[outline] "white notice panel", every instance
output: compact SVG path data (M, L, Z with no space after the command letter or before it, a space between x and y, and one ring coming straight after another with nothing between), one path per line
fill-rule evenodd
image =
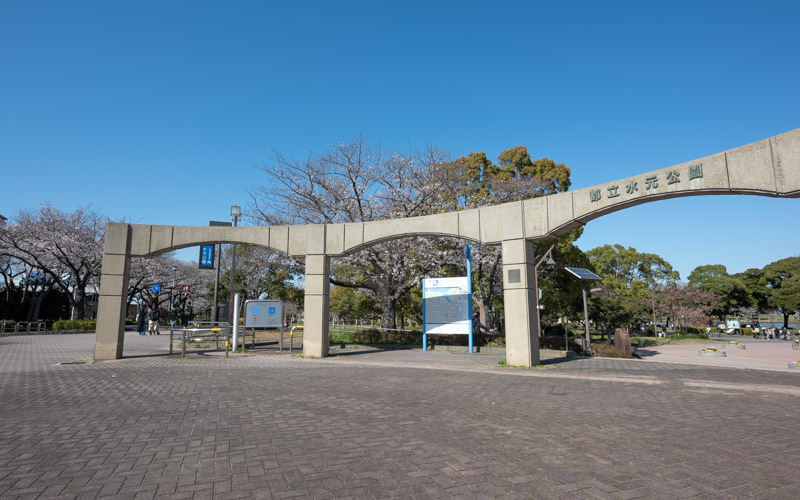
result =
M423 300L424 334L470 334L470 326L469 308L470 302L468 277L452 277L450 278L432 278L423 280Z

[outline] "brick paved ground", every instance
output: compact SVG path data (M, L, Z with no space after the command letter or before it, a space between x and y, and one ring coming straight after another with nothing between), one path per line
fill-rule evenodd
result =
M57 364L91 357L93 335L0 337L0 495L4 498L96 497L159 498L443 498L642 498L720 497L798 498L800 494L800 440L796 431L800 402L800 374L617 360L589 359L550 363L532 370L497 367L498 356L413 351L346 353L322 360L307 360L276 353L182 359L162 355L167 346L166 337L140 337L134 333L126 338L126 359L94 364Z

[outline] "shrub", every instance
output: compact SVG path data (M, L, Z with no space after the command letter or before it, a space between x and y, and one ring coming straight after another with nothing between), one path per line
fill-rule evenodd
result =
M615 349L613 345L609 344L601 343L594 343L591 345L592 355L597 357L620 358L635 358L639 359L642 357L634 353L629 356L627 356L620 352Z
M543 328L542 336L551 337L561 337L563 340L564 334L564 325L548 325Z
M334 331L330 332L330 340L331 344L353 343L358 344L422 344L422 332L387 332L375 329L351 332L346 332Z
M332 330L329 336L331 344L387 344L422 345L422 331L383 331L376 329L364 330L347 332ZM427 338L430 343L441 345L468 346L468 335L432 335ZM505 346L505 337L501 335L489 335L482 333L474 334L473 343L477 346Z
M709 335L703 334L688 333L686 334L681 334L669 335L666 337L673 340L690 339L700 339L707 340Z
M96 331L96 320L58 320L53 323L52 330L79 330Z
M565 346L564 337L562 328L561 336L542 336L539 340L539 345L540 349L564 350ZM583 348L571 338L568 342L569 349L579 354L583 354Z

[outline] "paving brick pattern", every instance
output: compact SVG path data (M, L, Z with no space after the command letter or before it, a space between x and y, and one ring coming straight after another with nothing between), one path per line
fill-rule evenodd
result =
M308 360L277 353L181 358L166 356L167 337L140 337L134 333L126 337L126 359L92 364L63 364L91 358L93 335L0 337L0 498L603 498L800 498L800 440L795 429L800 407L800 374L750 371L620 360L587 359L550 363L531 370L497 367L498 356L413 351L345 353L321 360Z

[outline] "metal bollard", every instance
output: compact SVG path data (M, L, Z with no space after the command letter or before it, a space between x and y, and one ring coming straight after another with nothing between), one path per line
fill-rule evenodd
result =
M217 327L213 328L211 328L211 332L214 334L215 342L215 348L219 350L219 340L222 330L221 328ZM226 358L227 356L227 340L226 341ZM226 334L226 339L227 339L227 333Z
M173 332L171 328L170 330L169 349L169 354L172 355L173 353Z
M185 357L186 349L186 331L183 332L182 351L182 358Z

